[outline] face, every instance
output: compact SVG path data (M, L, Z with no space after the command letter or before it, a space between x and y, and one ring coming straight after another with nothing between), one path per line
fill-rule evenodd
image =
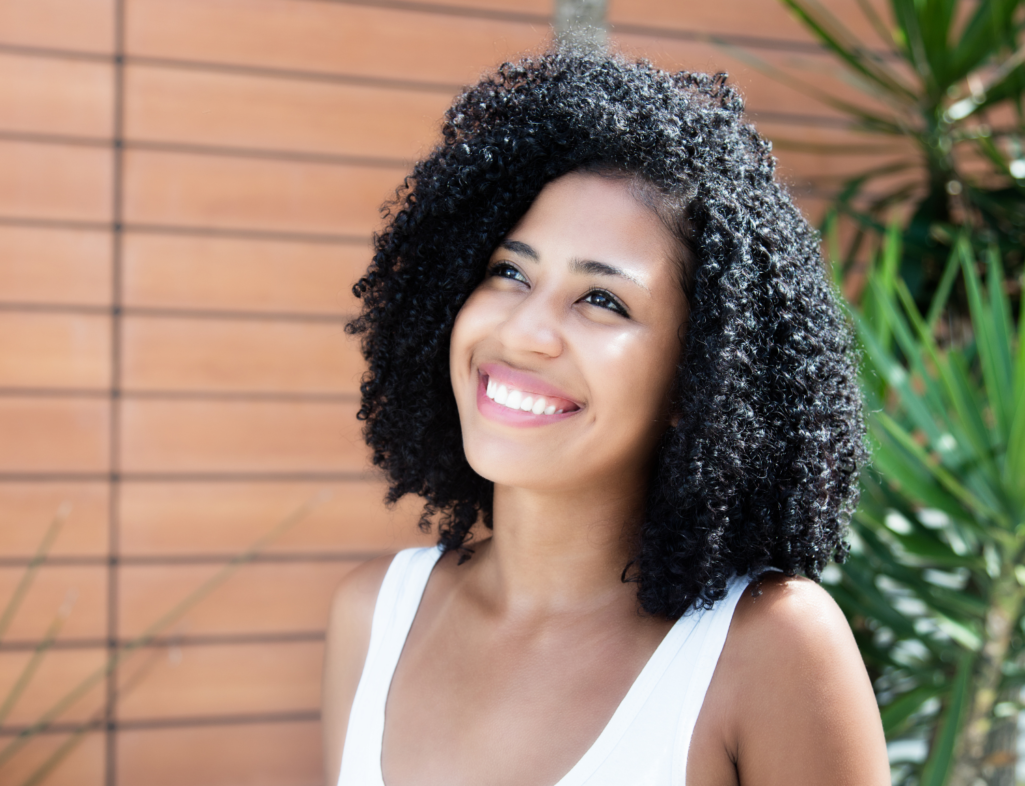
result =
M687 310L679 280L677 244L658 217L631 192L630 180L574 173L549 183L490 259L486 277L465 303L455 320L450 347L450 369L467 459L477 473L499 484L536 489L602 488L645 481L657 441L670 421L669 395L676 369Z

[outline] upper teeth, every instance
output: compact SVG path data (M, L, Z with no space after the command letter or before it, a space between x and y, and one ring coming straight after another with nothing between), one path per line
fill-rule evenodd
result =
M486 395L497 403L508 408L532 413L537 415L544 414L549 415L562 413L564 409L556 409L556 405L549 405L544 397L509 388L502 384L497 384L490 378L487 385Z

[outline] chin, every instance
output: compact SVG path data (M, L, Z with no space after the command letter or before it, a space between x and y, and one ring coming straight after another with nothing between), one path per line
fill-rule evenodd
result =
M464 445L465 455L470 466L477 474L496 485L535 490L551 490L566 486L571 479L558 471L558 467L547 461L539 461L535 451L510 449L510 445L482 444Z

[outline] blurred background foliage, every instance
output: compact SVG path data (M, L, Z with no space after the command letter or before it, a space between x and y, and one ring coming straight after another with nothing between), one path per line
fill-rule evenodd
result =
M1025 234L1025 48L1022 41L1025 4L1019 0L890 0L888 16L857 0L880 40L858 41L816 0L781 0L821 43L863 98L837 98L843 94L766 67L766 71L849 117L850 127L880 141L872 150L904 151L896 159L852 174L840 182L824 230L838 283L844 284L868 258L868 274L852 307L860 344L873 465L864 472L862 500L852 526L852 554L828 585L850 620L874 683L891 749L894 784L1014 786L1019 717L1025 672L1023 614L1025 587L1025 349L1021 291Z
M1025 51L1022 47L1023 0L889 0L889 19L868 0L856 0L880 38L874 41L859 41L818 0L780 0L835 59L844 85L840 91L776 69L749 53L745 59L849 119L849 128L866 136L860 151L836 145L837 154L870 153L876 163L837 182L833 215L853 225L838 256L847 271L870 250L877 250L890 215L900 215L903 244L899 273L921 308L927 307L939 285L947 258L963 228L978 253L998 248L1009 280L1016 281L1021 272L1025 239L1025 140L1023 136L1023 92L1025 88ZM966 303L963 290L957 289L949 306L964 312ZM896 156L880 162L879 155L889 152Z
M896 784L1014 784L1017 725L1025 667L1022 638L1023 604L1025 597L1025 406L1025 353L1021 314L1012 315L996 247L981 265L966 235L958 239L947 263L967 290L970 332L959 342L937 340L936 323L944 318L946 286L923 315L897 270L901 252L899 227L893 227L855 317L863 354L863 373L873 464L864 474L862 500L853 524L851 556L831 590L849 617L877 690L888 739L905 743L892 748Z

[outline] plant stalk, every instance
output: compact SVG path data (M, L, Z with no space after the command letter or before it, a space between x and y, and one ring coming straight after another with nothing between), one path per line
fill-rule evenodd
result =
M975 696L960 742L958 754L949 786L971 786L984 777L987 740L992 727L993 710L998 700L1003 673L1002 667L1009 652L1015 624L1021 615L1025 592L1015 577L1012 565L1005 565L999 581L994 584L989 607L985 617L986 639L980 654L975 683Z

